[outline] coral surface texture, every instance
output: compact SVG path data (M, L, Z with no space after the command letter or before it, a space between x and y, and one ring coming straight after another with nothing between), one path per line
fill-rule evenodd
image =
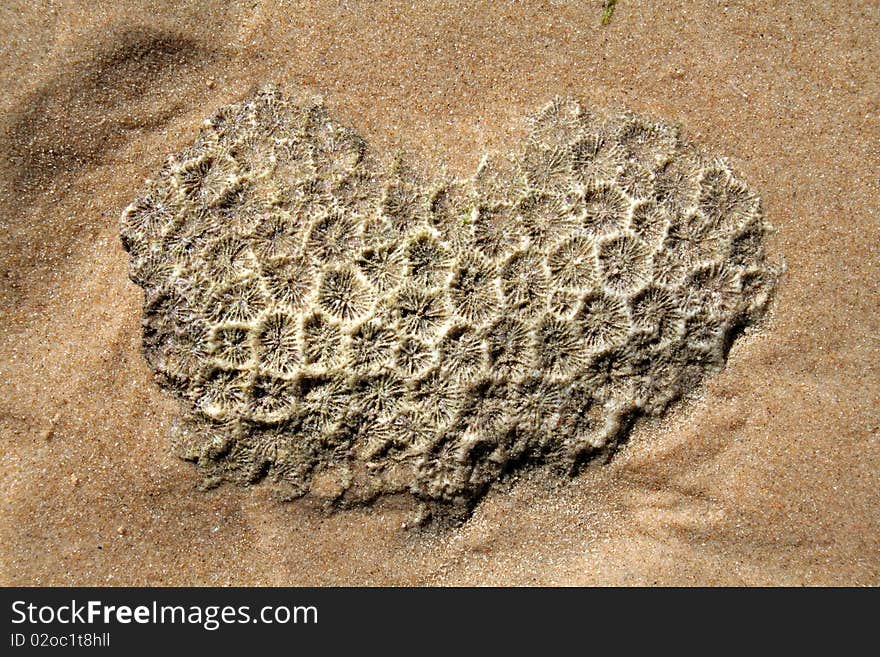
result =
M528 134L510 155L486 158L470 178L424 176L400 156L383 160L354 132L334 122L317 99L266 88L219 111L205 123L194 145L169 161L123 214L121 235L131 259L130 277L144 289L143 340L145 357L162 384L178 396L186 410L172 437L179 455L197 461L209 482L273 480L291 497L314 491L341 503L368 501L381 494L409 492L440 513L465 514L491 483L523 464L546 463L567 474L592 457L611 454L639 417L659 414L724 364L732 340L765 312L780 270L765 257L766 224L758 197L725 164L690 145L672 127L631 114L587 111L574 101L557 99L528 118Z

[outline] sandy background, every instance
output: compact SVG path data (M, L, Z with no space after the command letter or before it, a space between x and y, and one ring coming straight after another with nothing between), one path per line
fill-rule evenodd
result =
M601 2L155 2L45 2L4 0L0 10L0 395L0 584L530 584L880 584L880 84L880 5L876 2L619 2L609 27L600 28ZM789 265L769 325L733 348L727 369L663 421L639 428L613 462L554 485L534 473L492 492L463 527L424 535L400 528L412 511L401 499L330 516L308 501L281 505L262 488L199 491L196 468L169 455L165 432L177 405L154 384L140 353L141 290L127 280L127 258L116 235L119 213L168 154L191 143L202 119L264 81L303 84L324 93L332 113L381 149L406 148L429 165L472 171L485 149L501 149L514 138L522 115L559 93L607 107L625 107L682 125L687 137L728 158L762 197L767 216L779 230L771 249Z

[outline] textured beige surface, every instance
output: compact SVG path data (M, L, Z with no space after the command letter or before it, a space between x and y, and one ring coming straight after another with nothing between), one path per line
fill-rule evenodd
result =
M216 3L96 4L8 2L0 10L6 41L0 55L0 118L2 257L0 261L0 439L4 457L0 472L0 583L176 583L878 583L880 579L880 420L878 414L880 235L878 211L878 9L875 3L619 3L609 27L600 29L601 3L382 3ZM329 516L305 502L278 504L264 491L226 487L199 493L197 472L168 454L167 429L176 404L155 386L140 353L140 291L126 279L126 257L117 240L117 218L144 178L193 139L203 116L268 80L289 81L323 91L335 116L387 153L398 147L423 154L425 166L473 171L483 151L503 149L517 135L518 117L557 93L677 122L688 138L730 158L736 170L761 192L766 215L779 230L770 247L788 263L770 324L754 339L734 346L726 369L664 422L638 428L612 463L555 487L528 476L490 493L463 528L427 535L399 529L411 511L403 499Z
M161 385L179 397L182 417L172 430L176 454L198 463L208 482L271 483L288 500L315 490L339 507L370 502L380 495L410 493L426 504L418 516L466 516L492 483L535 462L574 475L591 458L607 459L641 416L657 416L723 366L732 341L764 316L781 268L767 264L763 245L769 231L758 198L723 162L682 141L674 128L626 113L600 114L558 97L527 118L529 138L506 154L488 154L468 178L434 178L412 168L401 154L383 162L357 134L333 121L322 105L268 85L206 118L195 144L169 159L121 215L120 237L130 256L130 279L144 289L144 357Z

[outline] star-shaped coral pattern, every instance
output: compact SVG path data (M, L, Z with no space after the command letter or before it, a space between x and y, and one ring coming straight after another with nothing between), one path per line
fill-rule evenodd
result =
M612 451L640 415L658 415L725 362L731 339L764 314L780 270L765 257L766 223L758 197L723 162L694 148L669 126L626 113L588 113L575 101L557 99L527 119L531 132L520 147L503 160L486 158L471 178L433 181L397 160L385 162L353 131L334 123L319 100L288 96L272 86L226 107L206 121L194 145L169 161L123 214L121 236L130 257L132 280L145 289L144 352L161 383L179 396L186 410L174 436L181 456L197 461L211 482L274 480L292 497L320 488L338 501L364 501L385 493L410 492L441 514L465 513L505 471L531 463L550 463L570 472L594 454Z

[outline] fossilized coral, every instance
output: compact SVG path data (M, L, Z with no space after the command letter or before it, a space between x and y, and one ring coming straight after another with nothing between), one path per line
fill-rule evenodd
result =
M187 408L175 438L181 456L197 461L210 479L251 482L268 477L299 496L319 482L341 500L358 501L405 490L440 509L464 511L503 473L526 462L547 462L571 471L593 452L614 448L640 414L657 414L723 364L732 337L763 314L779 273L764 256L765 223L758 198L727 166L684 142L673 128L628 114L587 113L575 101L557 100L529 118L530 135L509 158L487 158L471 178L431 182L397 160L384 165L359 136L330 120L320 102L286 96L272 87L222 109L206 122L194 145L166 165L122 215L122 240L131 257L131 278L145 290L144 350L151 367Z

